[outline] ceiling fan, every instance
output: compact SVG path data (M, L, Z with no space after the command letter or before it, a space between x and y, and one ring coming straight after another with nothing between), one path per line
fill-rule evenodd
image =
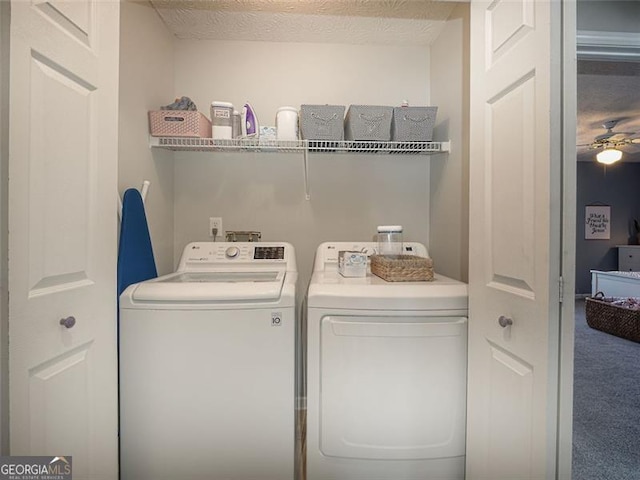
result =
M640 137L633 137L637 132L619 132L613 131L619 122L619 118L614 120L606 121L602 125L607 131L603 134L594 137L594 141L588 144L578 145L580 147L587 147L591 150L601 150L596 156L599 163L610 164L614 163L622 158L622 152L621 148L633 144L640 144Z

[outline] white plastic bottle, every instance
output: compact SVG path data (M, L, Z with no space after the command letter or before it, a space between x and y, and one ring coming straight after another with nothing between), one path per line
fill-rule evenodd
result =
M298 110L294 107L284 106L279 108L278 108L276 116L276 139L279 141L293 141L298 140Z

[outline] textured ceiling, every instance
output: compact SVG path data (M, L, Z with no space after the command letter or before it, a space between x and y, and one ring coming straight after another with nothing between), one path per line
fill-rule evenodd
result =
M629 137L640 137L640 63L626 62L578 61L577 94L577 145L590 144L596 136L606 132L602 125L605 121L620 120L614 130L618 132L628 132ZM625 154L622 161L640 161L640 144L621 147ZM578 147L578 161L593 161L597 152L586 147Z
M438 35L458 2L419 0L149 0L170 30L179 39L247 40L252 41L404 45L429 45Z

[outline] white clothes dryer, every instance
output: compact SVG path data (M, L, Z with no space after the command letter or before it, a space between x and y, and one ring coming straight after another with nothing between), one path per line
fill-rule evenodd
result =
M294 248L288 243L202 243L187 244L176 273L130 286L122 293L120 301L120 415L121 479L126 480L286 480L294 477L295 289L297 272Z
M307 480L464 480L465 447L468 290L466 284L437 274L432 282L388 282L368 272L365 278L345 278L338 271L338 255L341 250L374 253L376 244L368 242L327 242L318 247L307 297L307 464ZM404 254L428 256L426 248L419 243L404 243Z

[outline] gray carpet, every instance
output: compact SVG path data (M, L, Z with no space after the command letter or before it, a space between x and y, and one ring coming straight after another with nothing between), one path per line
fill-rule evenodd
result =
M586 323L584 311L584 300L577 300L576 307L574 385L573 460L573 480L640 480L640 344L592 329Z

